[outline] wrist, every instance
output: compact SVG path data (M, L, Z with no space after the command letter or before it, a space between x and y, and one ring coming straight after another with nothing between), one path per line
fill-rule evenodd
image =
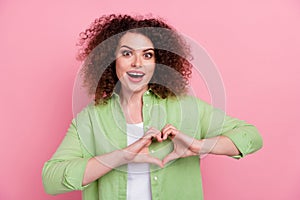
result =
M192 143L193 144L191 144L189 149L196 155L201 155L202 144L202 140L200 140L193 138Z
M206 144L205 146L206 140L207 139L203 139L201 140L200 141L200 149L199 153L200 157L202 155L208 154L209 151L208 150Z
M116 150L109 153L94 157L97 161L101 163L107 167L113 169L125 164L127 164L125 160L123 155L123 151L121 150Z
M211 138L199 140L201 141L200 150L200 155L203 155L211 153L213 149L217 142L218 138L219 137L214 137L216 138Z
M128 154L127 150L125 149L120 149L115 151L114 150L114 155L115 159L118 164L118 166L125 165L123 164L127 164L131 161L130 160L126 154Z

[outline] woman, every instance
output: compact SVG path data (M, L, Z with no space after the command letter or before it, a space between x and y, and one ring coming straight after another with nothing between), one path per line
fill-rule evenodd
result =
M227 116L223 116L222 112L196 98L187 95L188 81L191 75L190 53L187 45L181 37L168 25L161 20L153 18L132 17L125 15L109 15L97 19L81 36L81 43L82 49L78 57L85 61L82 70L85 85L94 96L94 102L86 107L73 121L64 139L54 155L45 165L43 171L43 181L46 192L50 194L56 194L74 190L83 190L83 200L110 199L203 199L200 169L200 155L209 153L239 158L256 151L262 147L262 140L255 127L240 120ZM218 126L214 122L221 119L222 126Z

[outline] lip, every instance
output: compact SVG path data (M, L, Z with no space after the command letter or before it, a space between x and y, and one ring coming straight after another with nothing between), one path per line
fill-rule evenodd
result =
M141 71L133 70L126 72L128 79L132 82L137 83L141 81L142 81L142 80L145 75L145 73ZM129 75L129 73L134 73L143 75L140 77L133 77Z
M135 70L131 70L126 72L127 73L136 73L145 75L145 73L141 71Z

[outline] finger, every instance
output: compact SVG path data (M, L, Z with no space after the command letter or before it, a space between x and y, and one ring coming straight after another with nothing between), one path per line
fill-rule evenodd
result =
M141 138L132 144L128 146L128 150L131 152L136 152L136 153L141 151L144 148L148 146L150 146L151 142L152 144L151 135L146 135L148 136L145 136Z
M161 132L164 132L172 126L171 124L167 124L162 128Z
M152 137L152 139L156 139L158 142L162 142L162 133L158 130L152 127L144 134Z
M145 134L145 136L150 134L150 135L156 132L158 132L158 130L152 127L151 127L145 132L144 136Z
M152 128L148 129L144 135L146 135L144 136L148 135L154 136L161 133L160 132L158 129L151 127Z
M174 126L170 124L166 124L161 131L162 135L162 140L166 140L168 137L169 136L173 135L174 131L177 130Z
M160 159L150 156L148 156L146 162L157 165L158 166L162 168L164 167L162 166L164 166L162 161Z
M165 125L164 128L160 131L164 132L171 129L177 130L178 129L174 126L170 124Z
M169 135L171 138L172 139L177 135L178 131L178 130L173 127L169 127L171 128L165 130L165 132L163 132L163 140L167 139Z
M159 130L155 130L157 131L153 134L152 135L153 139L155 139L159 142L162 142L162 134Z
M163 138L163 136L161 132L154 138L159 142L162 142L163 140L162 136Z
M169 137L167 136L171 136L173 134L173 130L171 129L169 129L163 132L163 138L161 139L165 140Z
M155 138L156 138L157 135L161 133L160 132L156 130L150 130L148 131L147 131L143 137L144 138L150 139Z
M163 166L164 165L169 162L175 159L179 158L179 157L174 151L172 152L165 157L162 162Z

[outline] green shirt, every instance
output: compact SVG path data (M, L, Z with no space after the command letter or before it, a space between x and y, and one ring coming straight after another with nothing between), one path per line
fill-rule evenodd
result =
M120 105L119 95L114 94L106 105L98 105L90 104L73 119L69 129L64 139L51 159L45 163L43 170L43 181L46 192L50 194L57 194L75 190L82 190L83 200L126 200L127 187L127 164L114 169L89 185L82 187L82 181L87 163L90 158L99 155L111 152L117 149L121 149L127 147L126 121ZM237 158L243 157L247 154L255 152L262 147L262 139L255 127L243 121L227 116L221 111L195 97L186 96L162 99L149 90L143 94L143 120L145 132L150 127L154 127L160 130L167 124L172 124L183 133L198 139L213 137L219 135L224 135L231 139L241 153ZM154 165L150 166L151 172L150 172L152 196L152 200L162 200L203 199L201 174L200 169L200 159L197 155L185 158L181 158L171 162L161 169ZM161 143L156 142L152 143L149 149L150 154L161 159L173 150L173 143L169 139Z

